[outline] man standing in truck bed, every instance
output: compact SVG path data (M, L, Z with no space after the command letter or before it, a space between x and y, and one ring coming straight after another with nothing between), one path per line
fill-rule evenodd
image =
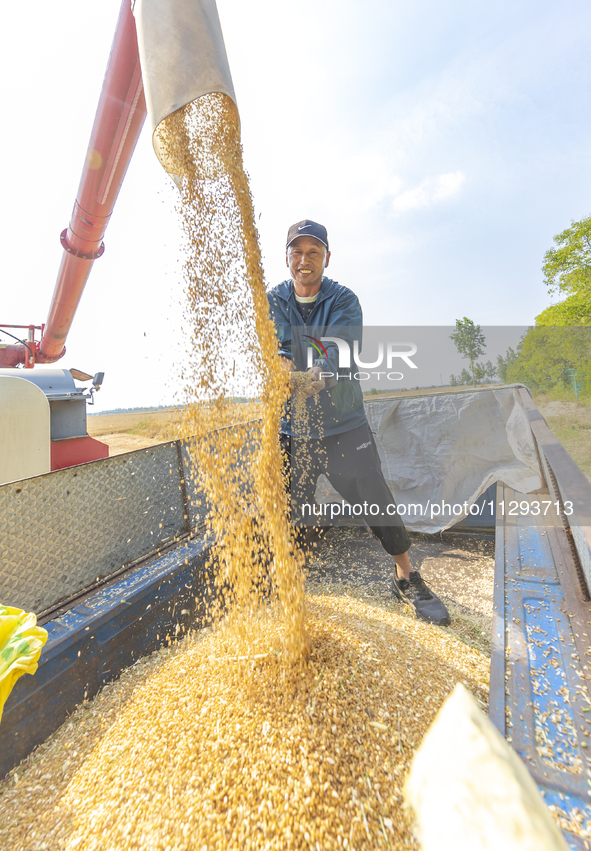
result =
M451 621L444 604L427 586L418 571L413 571L408 556L410 538L399 515L391 511L396 502L383 476L376 446L365 415L361 389L351 370L347 371L350 377L339 376L338 339L352 343L361 340L362 314L358 299L352 291L323 275L331 257L326 227L305 219L289 228L286 249L286 262L292 277L268 292L270 311L277 330L280 357L285 368L295 372L307 372L305 425L303 429L288 405L281 423L282 448L291 468L292 517L302 522L302 506L315 504L316 483L320 474L325 473L332 485L350 505L378 504L385 525L377 525L374 517L364 518L386 551L394 557L393 584L395 594L412 605L418 617L435 624L446 625ZM309 367L308 350L312 344L319 354ZM334 341L319 345L320 338L333 337ZM329 374L342 380L325 380Z

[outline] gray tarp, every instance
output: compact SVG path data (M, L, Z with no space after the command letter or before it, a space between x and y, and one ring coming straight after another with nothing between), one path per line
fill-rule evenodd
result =
M465 517L464 502L469 507L493 482L502 481L519 492L526 493L539 489L542 485L535 446L526 413L515 388L506 387L497 389L379 400L366 403L366 413L379 450L384 474L398 505L405 507L404 522L412 531L434 533L447 528ZM319 486L317 496L320 503L341 500L325 480ZM453 514L453 506L462 505L461 513Z

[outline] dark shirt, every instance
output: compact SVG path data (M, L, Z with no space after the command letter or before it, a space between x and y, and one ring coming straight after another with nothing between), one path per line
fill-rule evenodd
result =
M305 324L307 324L308 317L312 311L315 305L317 298L317 294L312 301L300 301L294 292L297 308Z
M356 367L351 357L351 367L341 366L337 344L320 338L335 337L347 343L352 356L354 340L361 344L362 330L362 314L358 299L352 291L323 276L321 287L316 300L310 303L297 303L291 279L285 281L268 293L271 316L276 326L280 354L292 361L296 370L305 371L309 368L308 349L314 349L313 365L334 376L338 384L306 400L310 418L308 437L324 437L349 431L366 423L362 392L356 374ZM284 434L293 434L294 425L289 404L282 417L281 430ZM321 342L326 355L318 355L316 346ZM301 306L311 308L304 319L300 310Z

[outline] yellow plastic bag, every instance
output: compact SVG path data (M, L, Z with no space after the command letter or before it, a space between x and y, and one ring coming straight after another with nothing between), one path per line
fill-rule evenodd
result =
M16 608L0 606L0 722L5 703L17 679L24 673L35 674L42 648L48 637L47 631L36 625L36 615Z

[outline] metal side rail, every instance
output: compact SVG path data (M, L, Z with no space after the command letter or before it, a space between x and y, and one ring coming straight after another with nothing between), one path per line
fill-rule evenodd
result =
M84 700L92 698L106 684L118 678L122 671L140 658L158 649L190 628L200 626L206 616L212 582L206 565L209 551L203 540L183 543L160 557L153 558L124 575L113 584L101 589L44 626L49 635L35 675L20 678L5 705L0 731L0 777L5 775L51 735Z
M172 442L0 486L0 601L4 604L38 612L49 635L34 676L21 676L7 701L0 726L0 777L7 773L58 728L79 703L92 696L143 655L149 654L189 627L201 626L213 584L208 564L210 551L203 528L208 504L198 485L191 456L193 439ZM232 427L245 438L234 462L238 464L256 438L255 423Z
M590 835L591 822L591 604L581 565L587 554L572 543L578 539L586 547L587 530L578 529L578 535L569 527L563 505L572 497L577 506L569 520L579 519L591 503L591 486L554 436L528 396L527 409L540 458L540 464L547 486L527 496L498 483L496 511L496 553L490 712L490 718L523 759L548 805L561 815L565 839L571 849L591 849L591 839L574 834ZM581 502L588 490L589 503Z

